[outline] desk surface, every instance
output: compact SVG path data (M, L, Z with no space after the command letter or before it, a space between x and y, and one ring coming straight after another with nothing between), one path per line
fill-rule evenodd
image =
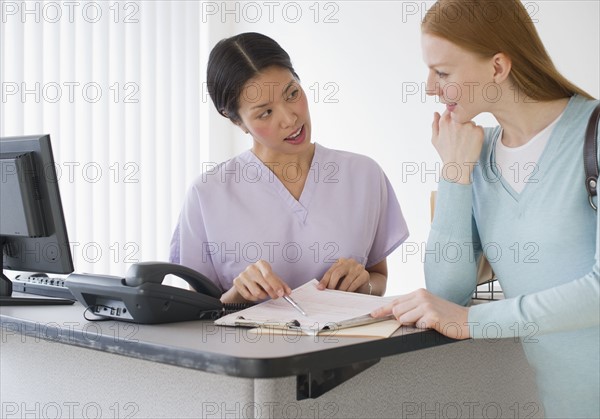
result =
M155 325L141 325L117 321L87 321L83 316L84 309L78 302L71 306L12 306L0 307L0 324L2 333L26 335L31 339L43 339L158 362L225 375L253 378L283 377L342 367L355 363L379 359L383 357L454 342L434 331L401 327L391 337L387 339L309 336L300 336L293 334L278 336L271 334L256 335L243 328L222 327L213 325L211 321L195 321Z

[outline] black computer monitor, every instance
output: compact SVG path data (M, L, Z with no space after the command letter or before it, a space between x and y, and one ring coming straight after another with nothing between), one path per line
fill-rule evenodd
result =
M0 246L2 257L2 264L0 274L0 305L63 304L72 304L71 300L51 298L23 297L12 297L12 283L4 273L4 269L47 273L66 274L73 272L73 264L62 207L49 134L36 136L0 137Z

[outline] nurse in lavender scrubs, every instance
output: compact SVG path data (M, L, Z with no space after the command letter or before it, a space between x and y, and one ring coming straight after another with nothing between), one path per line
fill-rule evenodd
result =
M223 292L221 299L225 303L255 301L289 295L293 289L316 277L320 287L360 293L384 295L387 279L386 257L408 238L408 230L395 194L382 169L370 158L349 152L333 150L313 142L310 115L306 96L288 55L272 38L256 33L244 33L218 42L210 54L207 75L209 93L217 111L253 138L251 149L200 174L189 188L171 244L171 260L199 271L213 281Z

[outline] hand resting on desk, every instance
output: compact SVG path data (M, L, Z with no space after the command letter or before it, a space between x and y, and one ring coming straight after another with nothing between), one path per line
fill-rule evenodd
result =
M470 334L468 324L468 308L453 303L436 296L424 289L419 289L411 293L399 297L371 313L372 317L382 317L392 314L403 325L414 325L419 328L430 328L435 330L444 335L454 339L466 339L470 338Z
M385 259L374 265L367 268L356 260L352 258L339 258L327 271L319 283L318 288L322 290L327 289L333 289L350 292L356 292L366 294L383 296L385 292L387 280L387 263Z
M356 292L361 287L369 282L370 276L364 265L360 264L354 259L339 258L327 271L319 283L318 288L322 290L326 288L331 289L336 289L342 291Z

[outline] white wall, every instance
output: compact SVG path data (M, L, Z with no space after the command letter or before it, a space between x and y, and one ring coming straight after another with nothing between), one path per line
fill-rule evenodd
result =
M437 155L430 143L431 114L442 107L432 97L425 100L423 88L427 69L421 61L420 40L420 22L423 14L432 2L414 1L336 1L332 2L276 2L270 7L267 2L205 2L204 17L211 28L228 25L232 34L249 31L261 32L274 38L288 51L308 95L313 125L313 140L328 147L358 152L374 158L384 168L396 191L411 232L408 242L388 259L390 270L387 295L403 293L424 286L421 251L427 238L429 227L429 194L436 186ZM600 96L600 34L599 29L600 3L595 1L552 0L548 1L524 1L549 52L560 70L571 80L596 97ZM233 154L251 146L250 140L231 127L225 127L219 141L231 137ZM476 122L487 125L494 124L494 118L483 114ZM210 157L218 161L230 157L226 152L214 152ZM315 93L317 84L319 95L317 100Z

